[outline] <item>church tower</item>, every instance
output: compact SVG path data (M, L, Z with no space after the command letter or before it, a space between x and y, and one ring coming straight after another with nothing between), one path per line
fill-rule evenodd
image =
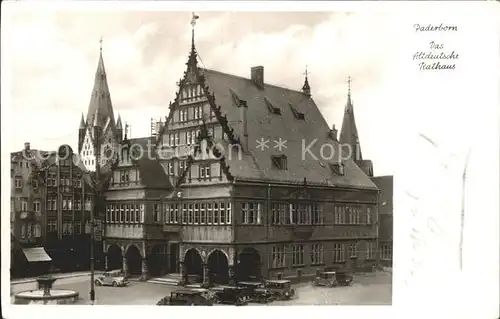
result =
M81 159L86 168L91 171L95 171L96 165L96 160L95 156L97 148L100 148L101 165L106 164L114 155L122 138L122 125L120 115L116 122L112 105L102 53L102 38L100 52L92 93L85 121L83 113L80 123L79 132L78 151Z
M349 76L348 83L348 89L347 102L345 107L339 141L342 146L344 151L350 154L350 158L369 176L373 176L373 171L372 162L369 160L364 160L362 156L361 147L357 128L354 113L353 104L351 98L351 79Z

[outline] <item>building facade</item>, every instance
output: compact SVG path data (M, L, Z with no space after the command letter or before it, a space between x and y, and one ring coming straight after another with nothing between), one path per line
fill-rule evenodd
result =
M313 99L307 75L302 90L291 90L264 82L264 67L252 67L249 79L198 67L193 33L193 41L185 72L175 99L170 105L168 116L153 144L145 150L154 155L144 160L126 160L133 150L122 149L118 166L113 172L113 181L106 193L106 219L105 246L108 269L122 266L127 272L145 277L174 273L196 275L206 281L226 283L231 279L294 277L313 275L317 270L341 267L373 267L377 262L379 190L365 170L371 171L371 162L345 156L335 128L329 128ZM132 140L126 145L142 144ZM155 171L153 181L146 180ZM347 109L351 105L349 91Z
M380 190L379 211L380 226L379 229L379 245L380 261L381 265L388 267L392 267L393 261L393 203L393 176L379 176L372 179L376 183Z
M22 151L11 153L11 201L10 206L11 240L11 272L12 276L21 276L32 272L28 259L24 252L29 253L29 249L36 247L43 246L43 230L45 226L45 222L43 217L45 214L45 192L43 187L36 178L33 178L33 171L40 162L47 152L36 150L30 148L30 143L26 143Z
M90 232L90 215L94 201L94 192L88 176L88 172L79 156L75 153L69 145L62 145L56 152L52 152L45 162L43 170L38 173L44 182L46 196L45 200L46 204L45 226L42 233L45 248L54 261L54 267L62 271L81 270L89 269L91 237ZM103 264L104 260L102 253L101 245L96 244L96 265Z

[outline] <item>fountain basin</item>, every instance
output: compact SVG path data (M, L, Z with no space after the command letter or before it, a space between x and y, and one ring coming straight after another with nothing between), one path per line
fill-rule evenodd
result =
M33 290L25 291L17 293L14 297L14 304L50 304L54 305L65 304L72 304L76 302L79 298L79 293L71 290L61 289L50 289L50 295L45 295L43 290Z
M14 296L14 304L70 304L74 303L78 300L79 294L73 290L61 289L52 289L52 286L56 279L50 276L42 276L36 279L39 285L39 289L20 292Z

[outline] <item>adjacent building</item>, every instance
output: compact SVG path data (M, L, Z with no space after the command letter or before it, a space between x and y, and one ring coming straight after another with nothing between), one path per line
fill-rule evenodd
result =
M25 143L23 151L11 153L11 195L10 212L11 234L11 272L13 276L21 276L37 270L34 266L30 265L30 261L43 263L50 260L46 254L38 248L43 246L43 230L45 226L45 222L43 217L45 214L45 191L39 180L33 177L33 171L39 166L47 152L36 150L30 148L30 143ZM45 267L38 267L40 271Z
M393 255L393 183L393 176L379 176L372 179L376 183L380 190L379 209L379 245L380 261L381 265L388 267L392 267Z

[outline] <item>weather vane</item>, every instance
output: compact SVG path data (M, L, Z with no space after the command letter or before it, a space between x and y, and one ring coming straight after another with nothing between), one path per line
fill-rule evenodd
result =
M193 12L192 13L192 17L191 24L193 28L194 28L196 24L196 20L199 19L199 16L197 15Z
M309 75L308 70L308 66L306 65L305 71L304 75L307 77Z
M348 92L350 95L351 91L351 81L352 81L350 76L348 76L348 82L347 80L348 86Z
M102 48L103 38L102 35L99 41L100 43L100 49L102 52Z

